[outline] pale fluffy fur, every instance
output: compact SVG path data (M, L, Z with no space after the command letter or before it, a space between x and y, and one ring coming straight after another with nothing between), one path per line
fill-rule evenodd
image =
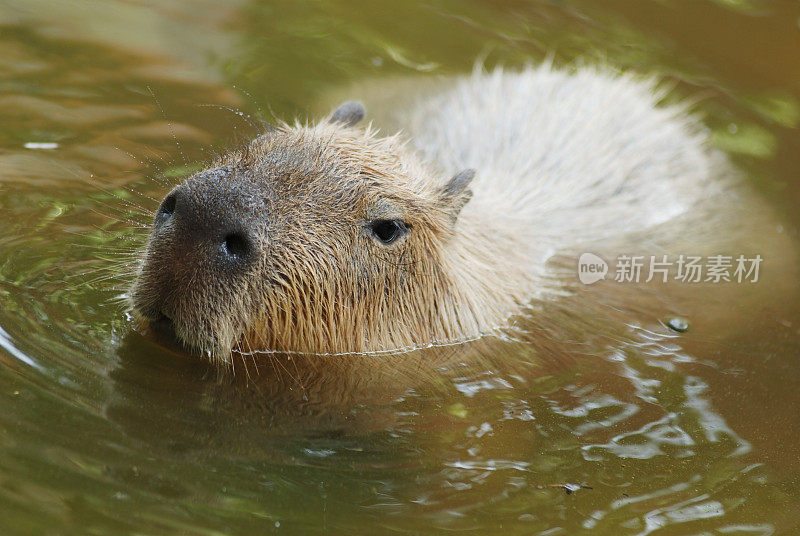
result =
M700 200L722 193L721 173L727 169L723 157L707 148L707 132L679 106L656 106L663 96L653 81L586 67L570 73L546 65L514 73L498 69L491 73L478 72L457 82L455 86L411 111L406 132L423 160L437 164L446 174L469 166L479 171L472 186L475 196L462 212L461 221L481 220L490 224L493 232L521 234L535 244L532 261L536 266L565 245L601 239L650 228L688 214Z
M701 232L690 227L700 204L726 197L731 171L724 156L708 147L706 130L680 106L658 106L664 95L654 80L589 67L572 71L556 70L547 64L517 72L499 69L489 73L479 70L433 97L427 97L411 109L398 112L405 124L403 133L422 160L438 168L444 177L468 167L478 170L472 185L474 196L460 214L454 240L446 247L444 258L456 288L466 289L461 299L477 320L472 329L484 333L503 325L507 316L519 310L519 305L559 293L559 284L547 276L546 262L556 254L609 241L625 244L626 236L641 235L675 221L683 221L679 231ZM486 303L496 303L504 297L511 299L505 302L506 317L493 310L482 316Z

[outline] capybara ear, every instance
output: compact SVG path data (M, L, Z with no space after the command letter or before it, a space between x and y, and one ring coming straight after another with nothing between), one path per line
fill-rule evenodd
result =
M366 113L364 105L360 102L354 101L349 101L340 105L330 116L329 122L342 124L344 126L350 127L355 125L365 118Z
M465 169L454 176L441 190L441 199L451 214L453 221L455 221L464 205L472 198L472 190L468 187L477 172L473 169Z

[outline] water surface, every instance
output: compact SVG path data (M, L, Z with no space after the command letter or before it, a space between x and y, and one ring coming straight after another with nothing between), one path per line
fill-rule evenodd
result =
M0 532L6 534L440 534L458 530L473 534L743 535L794 534L800 531L800 394L796 388L800 333L797 284L784 280L780 295L752 306L732 300L726 319L692 317L690 331L679 335L648 317L628 327L615 344L590 340L573 353L534 352L522 343L455 348L451 366L421 371L417 384L405 379L391 396L366 396L360 404L319 408L297 369L262 366L259 374L273 375L287 391L277 394L219 380L213 370L132 332L120 299L158 198L200 163L254 135L258 119L307 117L331 94L352 83L411 75L454 74L469 71L476 60L513 66L550 57L563 64L576 58L661 74L674 84L676 97L691 99L713 133L714 144L729 153L758 193L775 209L780 232L796 243L800 212L800 133L800 7L791 1L528 1L332 2L88 1L0 0L0 367Z

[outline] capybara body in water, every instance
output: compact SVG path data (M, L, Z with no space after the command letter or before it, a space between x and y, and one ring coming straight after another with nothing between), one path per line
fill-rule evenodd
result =
M719 219L704 206L731 206L734 188L727 159L707 146L705 130L679 106L658 106L663 94L654 82L598 69L556 70L547 65L518 71L475 72L394 113L404 122L401 134L386 137L364 120L365 108L351 101L315 125L277 125L240 150L228 154L175 188L161 203L130 297L136 317L146 322L168 324L187 347L223 363L233 352L270 351L312 354L391 352L468 340L501 330L519 313L536 315L536 304L560 300L565 288L577 280L574 269L568 283L549 268L561 253L588 250L601 243L640 244L640 253L665 251L674 242L695 245L719 234Z

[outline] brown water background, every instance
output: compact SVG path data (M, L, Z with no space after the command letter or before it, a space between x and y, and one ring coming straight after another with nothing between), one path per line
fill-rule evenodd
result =
M513 66L542 60L600 62L666 77L678 96L694 101L718 148L725 149L779 216L781 231L796 241L800 217L800 6L794 1L723 0L451 1L90 1L0 0L0 534L441 534L459 530L469 534L745 535L800 534L800 397L797 361L800 356L800 313L796 292L752 310L735 309L737 333L717 337L694 327L679 338L657 325L631 326L630 344L585 350L595 357L543 368L533 378L469 365L434 372L393 400L352 408L352 423L368 415L366 428L313 425L278 408L247 407L198 362L176 356L132 332L118 297L125 291L126 262L144 238L147 215L170 185L213 155L253 135L247 114L266 119L309 116L330 93L353 82L413 74L454 74L469 71L476 60ZM535 358L520 350L517 360L536 368ZM553 484L587 484L570 494Z

